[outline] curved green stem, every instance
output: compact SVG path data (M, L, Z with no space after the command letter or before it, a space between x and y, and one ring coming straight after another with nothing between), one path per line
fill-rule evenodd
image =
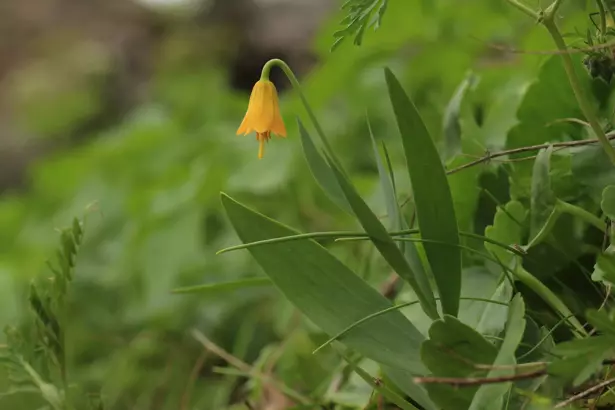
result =
M267 61L263 67L261 75L261 79L268 79L270 71L273 66L277 66L282 69L282 70L299 96L301 101L305 108L307 113L317 132L328 154L335 162L338 167L343 170L340 162L336 157L332 148L322 128L302 91L300 83L287 63L279 59L272 59Z
M603 233L606 232L607 227L605 221L593 214L584 209L579 207L560 200L558 198L556 205L562 213L564 212L579 218L580 219L602 231Z
M566 73L578 104L583 114L602 145L605 152L613 164L615 164L615 149L610 143L604 131L600 125L597 117L581 85L578 77L575 71L573 62L563 38L554 20L554 14L557 9L557 6L560 2L555 1L549 8L543 19L543 23L549 32L557 47L562 53L561 55Z
M216 254L219 254L251 247L297 240L316 239L322 239L329 238L333 239L346 238L362 238L369 239L368 235L364 232L340 231L334 231L330 232L318 232L298 234L289 236L273 238L252 242L240 244L219 250ZM506 250L523 257L526 254L521 250L484 236L468 232L460 231L459 235L491 243L501 247ZM400 231L388 232L392 236L400 236L420 233L419 229L409 229Z
M332 343L345 335L350 331L360 325L375 318L394 311L420 303L418 300L394 305L366 316L351 324L316 348L311 354L315 354ZM509 306L508 303L498 301L485 298L471 297L460 297L460 300L468 300L495 304L503 306ZM441 298L435 298L438 300Z
M515 270L516 278L531 289L539 296L553 309L563 318L568 318L567 320L575 332L574 332L577 337L586 337L589 335L582 325L563 302L550 289L534 276L519 265Z

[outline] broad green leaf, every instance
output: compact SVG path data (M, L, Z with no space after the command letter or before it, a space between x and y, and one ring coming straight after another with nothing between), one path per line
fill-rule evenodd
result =
M548 369L549 374L559 376L570 382L575 386L580 385L601 369L603 360L615 354L615 337L609 336L594 336L587 338L569 341L561 343L555 346L553 353L565 357L554 361L549 364Z
M421 356L424 363L435 376L444 377L481 377L486 376L487 370L479 369L474 365L488 365L494 362L497 355L497 349L475 330L449 315L444 315L443 319L436 320L429 329L429 339L424 341L421 347ZM427 389L432 400L443 409L467 409L479 386L472 387L456 388L448 385L428 384Z
M415 106L406 94L398 80L389 69L385 69L385 75L391 101L402 140L411 182L417 217L418 226L424 239L451 244L450 246L439 243L424 243L424 249L437 285L443 312L454 316L458 314L461 285L461 252L459 248L459 235L453 202L445 171L435 145Z
M391 303L356 275L347 267L324 248L312 240L269 244L248 249L273 283L304 315L329 335L335 335L353 323L370 314L390 307ZM366 322L345 335L342 342L366 357L392 368L400 369L414 375L424 374L426 370L420 359L420 344L425 338L398 310ZM247 242L297 234L294 230L248 208L222 193L223 205L232 224L241 240Z
M303 150L305 157L312 174L327 196L342 209L350 213L352 212L350 207L333 174L322 156L318 151L312 139L299 118L297 120L300 133Z
M554 208L556 200L551 188L551 181L549 173L550 169L550 162L552 151L552 145L547 148L540 150L534 163L532 178L531 201L531 208L530 212L531 216L530 225L530 237L533 238L539 233L549 218Z
M427 315L433 319L439 317L434 295L425 276L421 277L417 276L412 270L409 264L402 253L378 218L359 195L355 189L338 168L333 161L329 161L329 164L356 217L375 246L384 258L399 276L408 282L415 291L423 309Z
M560 56L550 56L544 62L536 79L527 89L517 111L518 124L509 131L506 143L506 148L515 148L545 143L545 141L559 141L570 135L579 137L583 129L582 125L570 122L558 121L563 118L582 118L583 116L570 86ZM581 57L577 55L571 55L573 62L581 73L582 68ZM582 76L580 83L582 87L589 91L589 82L586 76ZM529 156L533 153L523 153L515 156ZM545 105L545 101L552 102Z
M602 193L601 208L605 215L611 220L615 221L615 185L610 185L603 189Z
M522 237L524 223L526 216L526 212L522 204L517 201L511 201L505 205L503 209L499 207L496 213L493 224L485 229L485 236L492 239L508 245L520 245ZM515 255L502 248L486 242L484 247L490 252L507 267Z
M443 129L445 145L446 158L450 158L460 153L461 153L461 139L460 112L462 103L467 92L476 82L478 78L474 73L469 72L459 86L457 88L453 96L446 107L443 118Z
M504 339L493 365L502 367L492 369L488 374L488 377L501 377L514 375L515 371L513 368L507 368L503 366L516 365L515 352L524 335L526 323L524 318L525 312L525 306L521 295L517 294L511 302L508 313L508 317ZM503 401L503 397L510 388L512 383L502 383L496 384L482 385L478 390L472 401L470 408L472 410L494 410L502 407Z
M600 311L593 309L591 309L586 312L586 316L589 323L594 327L600 331L610 336L615 337L615 321L604 311Z
M609 185L615 185L615 168L609 159L602 147L594 145L581 148L573 151L571 162L572 173L575 179L590 190L598 195Z

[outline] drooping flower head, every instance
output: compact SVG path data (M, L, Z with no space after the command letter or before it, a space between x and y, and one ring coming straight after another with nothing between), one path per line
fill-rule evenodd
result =
M259 159L263 157L264 151L264 145L271 137L271 133L281 137L286 137L286 129L280 112L277 91L275 86L268 78L268 70L254 86L250 97L247 111L243 120L237 131L237 135L241 134L246 135L252 132L256 132L256 139L259 143L259 150L258 155Z

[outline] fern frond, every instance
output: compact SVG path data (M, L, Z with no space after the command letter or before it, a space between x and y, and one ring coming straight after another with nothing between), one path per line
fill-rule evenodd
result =
M361 45L366 28L378 29L381 23L387 8L389 0L348 0L342 5L342 10L347 10L347 15L340 24L346 27L334 33L334 43L332 46L332 51L339 47L347 37L354 36L354 45Z

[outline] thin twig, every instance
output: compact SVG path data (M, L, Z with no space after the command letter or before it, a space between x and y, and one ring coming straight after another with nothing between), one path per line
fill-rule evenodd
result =
M584 140L550 143L523 147L491 153L488 153L484 156L476 160L452 169L446 171L448 175L452 174L473 166L489 161L494 158L514 154L526 152L537 151L544 148L548 148L549 146L567 148L587 145L601 142L597 139L588 139ZM609 140L615 139L615 132L607 134Z
M281 382L273 378L272 376L264 374L256 370L251 366L228 352L208 339L204 334L194 328L191 333L195 339L201 343L207 350L215 354L227 362L234 367L245 373L250 374L261 380L266 384L286 394L290 398L302 402L302 404L315 404L311 399L291 389Z
M533 362L509 367L515 369L525 368L533 366L545 366L535 371L522 373L508 376L492 377L469 377L465 378L447 377L417 377L413 379L416 384L445 384L458 387L467 387L488 384L493 384L525 380L539 377L547 375L547 362ZM607 359L602 362L602 365L607 366L615 363L615 359ZM508 367L499 366L475 365L475 367L480 366L485 366L485 369L504 368Z
M454 168L445 171L447 175L453 174L470 167L484 163L496 158L513 154L535 151L552 146L559 149L588 145L601 142L597 139L587 139L578 141L558 142L554 143L529 146L489 153L475 160ZM609 140L615 140L615 132L606 134ZM401 203L400 207L404 207L411 200L410 196Z
M566 400L559 403L554 407L556 409L565 407L580 399L581 399L612 384L615 384L615 378L611 378L604 381L595 385L590 388L583 391L571 397Z
M503 46L487 42L482 39L472 36L469 37L473 39L486 44L490 48L500 51L508 52L512 54L535 55L554 55L569 54L584 53L590 51L595 51L610 48L615 46L615 41L611 41L604 43L586 47L576 47L565 51L559 50L524 50L511 47Z
M190 406L190 400L192 391L199 374L203 366L208 355L208 349L203 349L203 350L197 359L190 373L189 378L184 389L181 400L180 409L183 410L188 410Z
M547 374L546 369L541 369L536 371L508 376L492 377L473 377L465 378L443 377L416 377L412 380L417 384L445 384L457 387L464 387L477 386L487 384L493 384L516 381L531 379L543 376Z

